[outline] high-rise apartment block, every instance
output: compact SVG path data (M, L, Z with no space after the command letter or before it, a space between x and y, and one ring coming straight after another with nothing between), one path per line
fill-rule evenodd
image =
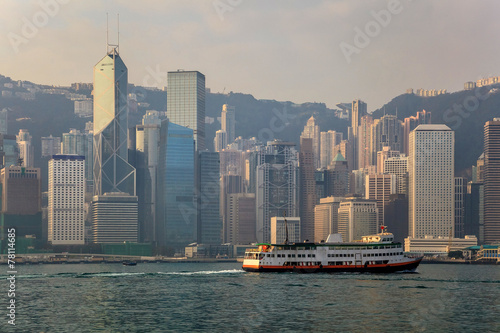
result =
M201 73L197 71L187 71L180 70L173 72L168 72L167 101L167 116L170 122L193 130L196 147L196 151L203 151L205 148L205 76Z
M455 215L454 200L455 187L454 178L454 132L445 125L424 124L417 127L410 135L409 148L410 148L409 163L409 235L414 238L422 238L426 236L447 237L454 234Z
M84 225L85 219L84 212L85 190L85 180L84 176L85 172L84 156L74 155L54 155L49 162L48 181L48 241L55 245L78 245L84 244Z

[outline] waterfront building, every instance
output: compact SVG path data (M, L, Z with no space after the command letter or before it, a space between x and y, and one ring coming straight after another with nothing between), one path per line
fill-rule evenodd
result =
M203 151L205 148L205 76L201 73L197 71L190 71L178 70L174 72L168 72L167 77L168 82L167 89L167 116L170 122L176 124L192 129L195 142L195 151Z
M119 192L112 193L108 192L101 196L94 196L92 201L91 212L93 224L92 229L93 243L113 243L134 242L138 242L138 200L137 196L132 196L127 193Z
M483 183L469 182L467 186L467 193L465 202L466 206L465 213L466 214L464 226L464 233L467 235L477 235L479 245L484 243L484 187Z
M54 245L81 245L85 243L84 234L84 228L85 216L84 212L85 192L85 170L84 156L76 155L53 155L49 162L48 179L48 241Z
M223 243L232 243L231 239L235 239L234 232L234 227L235 219L241 218L237 215L235 215L234 207L229 206L229 195L243 193L243 188L242 177L239 175L221 175L220 192L220 214L222 218L222 239ZM255 238L255 220L253 224L254 230L250 233ZM252 201L254 201L253 214L255 217L255 194ZM237 200L233 197L232 201ZM232 215L232 221L229 220Z
M428 235L438 237L449 237L450 233L454 235L455 214L454 205L454 132L445 125L423 124L410 133L409 178L409 235L414 238L422 238Z
M467 235L463 238L443 237L426 236L423 238L406 237L404 241L404 246L405 252L420 254L445 254L454 251L462 250L472 246L476 246L478 241L475 235Z

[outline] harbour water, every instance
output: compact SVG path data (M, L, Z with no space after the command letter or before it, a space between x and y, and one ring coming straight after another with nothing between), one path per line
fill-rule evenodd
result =
M241 270L241 263L140 263L136 266L124 266L120 264L87 264L27 265L19 266L16 278L16 327L7 324L7 266L0 266L4 288L0 302L5 313L0 324L0 332L191 332L195 331L218 332L441 332L500 332L500 266L450 265L420 265L417 274L341 274L247 273Z

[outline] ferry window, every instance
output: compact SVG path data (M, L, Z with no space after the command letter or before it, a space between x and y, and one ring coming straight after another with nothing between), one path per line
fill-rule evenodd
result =
M291 256L291 254L288 254L288 258L292 257Z
M295 258L295 254L292 254L292 257Z
M315 254L312 254L312 257L315 258Z

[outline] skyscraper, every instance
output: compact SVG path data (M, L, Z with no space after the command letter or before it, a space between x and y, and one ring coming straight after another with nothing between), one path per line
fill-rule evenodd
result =
M384 161L383 173L396 175L396 192L399 194L403 194L407 196L408 192L408 157L403 154L395 157L390 157Z
M197 214L195 192L195 175L193 130L170 122L166 119L162 121L161 126L159 150L156 215L156 234L158 245L172 248L176 250L183 250L186 245L196 241L197 235Z
M385 206L389 201L390 195L396 193L396 176L392 174L367 174L365 182L365 198L367 199L376 200L379 214L378 215L378 226L383 225L385 214Z
M224 242L234 244L250 244L256 241L255 233L256 229L256 220L255 197L255 193L232 193L227 195L227 237Z
M326 132L320 132L320 168L327 168L330 163L335 156L337 152L335 148L343 139L343 133L330 130Z
M348 194L349 190L349 174L348 163L339 151L333 160L326 171L327 175L326 180L327 183L326 188L326 196L344 196Z
M375 163L372 161L371 150L371 129L374 121L372 116L368 115L361 116L361 118L357 133L358 137L357 141L358 149L358 164L357 169L366 168Z
M431 124L431 112L425 111L427 110L418 111L416 116L411 116L404 119L403 126L403 147L399 149L403 154L409 155L409 136L410 132L414 130L418 125L423 124Z
M235 107L227 104L224 104L222 108L221 117L221 130L226 132L227 136L227 141L225 142L230 143L234 142L236 136L235 135Z
M139 238L141 242L156 242L156 192L158 177L158 161L159 151L158 147L160 134L160 125L156 124L136 125L135 144L135 164L137 176L138 212L139 222Z
M93 181L93 134L88 132L83 133L78 130L74 129L70 129L69 133L62 133L61 150L61 154L66 155L78 155L85 156L85 175L87 190L89 193L93 193L92 187Z
M34 167L34 149L32 143L32 137L27 129L20 129L18 134L16 137L16 141L18 146L19 152L19 157L22 162L23 167Z
M257 219L256 236L258 242L270 242L271 238L271 218L282 216L285 211L288 217L297 217L299 205L298 194L298 183L299 179L296 155L296 150L293 148L294 144L290 142L275 141L269 143L259 151L256 181L256 201Z
M71 245L84 244L84 202L85 197L84 156L74 155L53 155L49 163L48 179L49 177L48 192L48 241L55 245Z
M321 164L320 161L321 160L320 153L320 128L316 124L314 116L311 116L307 122L306 126L305 126L300 138L310 138L312 141L313 159L315 168L319 168Z
M167 116L172 123L189 128L193 130L195 143L195 151L201 151L205 149L205 76L201 73L197 71L187 71L179 70L174 72L168 72L167 101Z
M357 137L358 132L358 128L360 124L361 120L361 117L365 116L367 113L367 104L364 102L358 99L359 100L354 100L352 103L352 108L350 122L353 132L354 137Z
M314 207L316 203L316 188L314 158L313 143L313 139L301 137L300 139L299 168L300 181L299 188L300 197L299 202L300 206L299 210L300 216L301 237L305 240L307 239L313 242L314 238Z
M378 209L374 200L367 200L355 197L350 197L341 202L338 211L338 233L340 233L344 242L351 242L355 240L360 240L363 236L373 234L377 232Z
M41 140L41 151L42 149L41 156L44 157L50 157L53 155L62 153L61 152L61 138L59 137L54 137L51 135L48 137L42 137Z
M500 118L494 118L493 121L486 122L484 128L484 242L487 244L500 243L500 154Z
M424 124L417 127L410 135L409 147L410 149L409 164L409 236L415 238L423 238L428 235L438 237L449 237L450 231L453 236L454 224L454 133L447 125L438 125Z
M372 127L371 151L372 155L372 160L374 163L377 159L377 152L382 151L384 147L388 146L391 150L400 152L402 147L401 137L402 139L403 128L401 123L395 115L386 115L381 118L374 120Z
M454 185L455 190L454 197L455 213L454 238L464 238L466 234L465 233L465 217L466 211L465 213L466 206L467 184L467 179L463 177L455 177L455 187Z
M94 67L94 88L93 92L94 100L93 130L94 138L94 195L100 196L107 192L123 192L135 196L136 191L135 187L136 179L135 168L128 163L128 149L127 145L128 117L127 92L128 78L128 71L118 52L118 47L113 47L107 53Z
M220 214L220 172L219 174L220 165L219 154L215 152L204 151L199 153L199 174L198 205L198 232L197 239L198 243L207 244L212 244L216 245L221 243L222 222Z
M214 151L219 152L220 152L226 148L227 146L227 133L223 130L218 130L215 135L214 142Z
M352 150L352 161L344 154L351 163L350 170L355 170L359 168L358 161L359 155L358 148L359 144L358 143L359 137L358 133L361 122L361 118L367 114L367 104L360 100L354 100L352 103L352 110L350 116L350 122L352 130L352 138L348 138L351 142Z

